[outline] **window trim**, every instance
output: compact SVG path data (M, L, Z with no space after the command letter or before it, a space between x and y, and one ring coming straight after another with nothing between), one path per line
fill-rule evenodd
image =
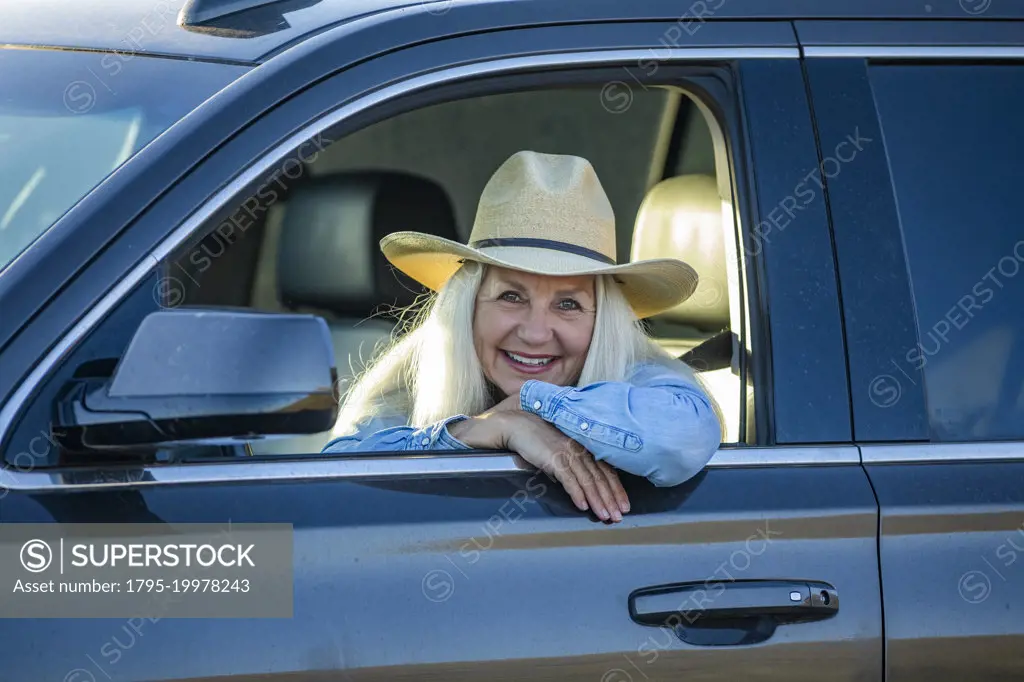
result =
M863 464L918 464L993 461L1024 461L1024 441L979 441L981 442L909 443L861 446Z
M540 54L531 56L493 59L449 68L415 76L381 88L335 109L305 126L280 142L252 162L231 181L207 200L149 253L110 290L67 332L35 366L0 409L0 443L4 443L37 389L80 341L86 337L105 317L166 259L184 244L249 185L253 184L302 144L345 120L393 100L435 87L451 84L477 77L511 74L547 67L566 68L622 64L651 58L650 49L617 49ZM799 59L800 53L797 47L730 47L726 48L671 48L657 54L660 63L709 62L743 59ZM17 472L21 477L32 472Z
M982 21L965 16L957 20L935 17L923 17L914 21L902 21L891 18L881 18L846 20L826 19L798 19L793 23L804 57L839 57L923 60L928 59L1005 59L1024 58L1024 41L1021 37L1024 24L1017 19Z
M292 458L272 456L257 460L242 458L231 461L166 465L99 467L91 469L52 469L33 471L0 470L0 500L9 489L27 494L61 491L102 491L183 485L253 482L349 480L432 476L501 475L537 472L537 469L515 454L495 454L488 452L413 456L396 453ZM726 468L756 468L788 466L860 466L861 460L857 445L832 446L780 446L723 448L717 451L707 466L711 469Z
M917 60L926 59L1024 59L1024 46L918 46L852 45L810 45L800 48L806 58L873 58Z

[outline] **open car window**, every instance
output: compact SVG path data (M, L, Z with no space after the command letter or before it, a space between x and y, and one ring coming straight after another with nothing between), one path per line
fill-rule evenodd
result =
M378 242L387 234L407 230L425 232L463 243L468 239L481 192L494 170L517 150L580 156L592 162L616 215L617 262L621 263L665 257L685 260L701 277L695 294L681 305L643 321L652 338L672 357L688 363L718 407L723 443L756 443L747 317L729 165L721 126L700 99L678 86L656 86L636 91L627 111L609 109L599 84L527 89L466 97L408 109L346 133L325 130L302 143L243 194L217 209L216 218L199 228L150 274L151 281L126 299L48 385L44 397L34 402L25 423L49 420L61 382L77 377L100 381L112 375L139 325L139 314L159 306L166 309L213 308L266 314L295 313L322 318L335 359L337 395L343 398L378 351L403 332L407 309L428 291L393 267L381 253ZM187 462L240 455L306 457L319 454L338 434L337 426L317 431L162 445L146 456L161 462ZM37 466L67 464L63 451L45 436L29 451L11 453ZM286 368L246 367L264 385Z
M428 291L395 269L381 254L378 243L388 233L405 230L425 232L463 243L469 238L480 194L491 174L508 156L521 149L582 156L593 164L616 214L618 262L665 257L681 258L696 268L702 280L696 294L681 306L645 321L652 335L672 356L689 361L722 410L724 442L743 442L748 435L741 427L741 403L753 404L740 380L739 341L741 300L732 201L721 189L729 170L717 167L711 115L682 90L665 87L636 92L626 113L604 108L600 88L580 86L477 96L420 108L389 118L333 141L315 140L280 174L238 205L234 213L201 241L178 253L166 269L174 306L225 305L274 312L308 312L324 317L330 329L342 396L381 349L401 330L401 312ZM337 434L337 430L305 436L251 441L253 454L292 454L317 452Z

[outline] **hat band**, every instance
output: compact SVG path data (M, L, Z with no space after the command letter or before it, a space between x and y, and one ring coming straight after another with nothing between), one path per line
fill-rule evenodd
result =
M582 256L611 265L616 265L615 260L597 251L577 245L559 241L536 238L494 238L474 241L468 244L472 248L479 249L488 247L503 246L514 246L542 248L560 251Z

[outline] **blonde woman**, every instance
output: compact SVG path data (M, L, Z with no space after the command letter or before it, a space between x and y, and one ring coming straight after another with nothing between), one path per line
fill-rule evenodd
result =
M638 319L672 308L693 294L698 277L688 264L669 258L615 265L615 216L591 163L579 157L522 151L513 155L494 173L481 195L469 245L415 232L394 233L381 240L382 251L394 266L436 293L405 332L378 356L345 396L335 434L323 453L363 451L497 449L513 451L560 482L580 510L592 509L603 520L619 521L630 506L616 469L644 477L657 486L676 486L701 471L720 444L721 428L717 408L689 367L670 356L645 334Z

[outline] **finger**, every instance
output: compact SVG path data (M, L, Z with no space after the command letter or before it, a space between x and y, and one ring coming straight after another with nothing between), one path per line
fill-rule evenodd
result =
M579 456L570 449L565 449L556 453L552 459L552 475L560 482L570 495L577 507L584 511L588 511L591 507L588 503L588 496L578 480L572 462Z
M596 476L586 465L583 457L575 456L569 459L570 466L577 481L583 490L592 509L603 520L609 520L611 516L598 489Z
M570 460L577 480L591 501L591 505L599 517L605 520L621 521L621 515L610 489L607 485L604 474L597 468L593 455L581 443L569 438L566 446L571 454Z
M562 466L556 465L552 469L550 473L563 487L570 496L573 502L580 510L585 511L589 509L585 493L577 481L573 473L568 466Z
M607 481L618 506L622 513L628 513L630 510L630 504L627 494L616 470L605 462L597 462L598 467L604 475Z
M591 473L595 482L595 487L600 495L605 507L609 512L613 521L618 522L622 520L621 511L609 485L606 475L598 466L592 455L588 453L582 460L583 464Z

